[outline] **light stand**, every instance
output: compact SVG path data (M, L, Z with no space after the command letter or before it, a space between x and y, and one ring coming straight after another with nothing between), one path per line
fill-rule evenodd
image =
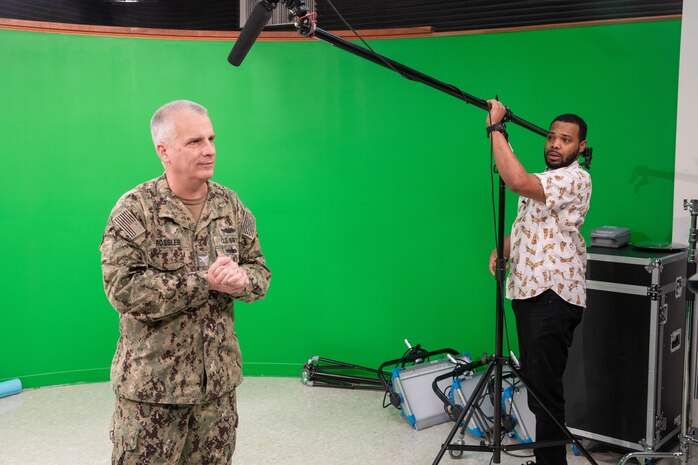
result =
M569 440L509 445L501 445L501 401L494 402L494 436L492 445L471 446L450 444L463 419L469 414L475 400L481 396L491 375L494 374L494 394L496 399L501 398L502 386L502 365L509 365L512 372L526 385L525 380L508 358L503 356L503 279L506 267L506 261L503 257L504 241L504 219L506 186L500 176L499 185L499 199L496 277L496 319L495 354L489 358L489 364L486 371L435 459L434 464L438 464L446 450L492 451L494 463L500 463L501 451L535 448L574 443L592 465L597 465L593 459L564 426L559 424L533 390L528 387L529 393L540 403L547 415L551 417ZM303 0L261 0L248 20L251 24L250 29L244 28L229 57L231 64L238 66L270 16L270 10L276 7L279 1L288 7L290 18L301 35L316 38L398 73L407 79L420 82L485 110L490 111L487 101L473 96L464 92L453 85L447 84L383 56L361 47L328 32L316 27L313 13L308 13ZM516 124L540 135L546 136L548 131L516 116L508 108L503 121ZM583 160L579 164L588 168L591 160L591 148L587 148L582 155Z
M575 439L566 427L558 422L539 397L530 387L513 362L507 357L503 357L503 322L504 318L503 295L503 284L506 271L506 261L503 254L505 216L504 218L506 187L504 182L500 176L499 184L498 217L497 257L495 270L496 286L496 319L495 354L489 358L488 368L482 376L469 400L461 412L435 459L433 465L438 464L447 450L454 451L492 451L494 463L500 463L502 452L563 445L573 443L577 448L592 465L597 465L594 460L583 447L579 441ZM512 373L521 380L531 396L539 403L545 412L555 423L568 439L552 441L537 441L532 443L503 445L501 441L502 419L501 404L500 400L502 389L502 369L504 365L508 366ZM461 425L465 428L475 401L483 395L487 383L494 374L494 391L495 395L492 445L478 445L450 444Z
M377 370L370 368L335 360L325 358L318 356L314 356L307 361L301 372L301 379L304 385L311 386L340 388L353 389L368 389L383 390L383 386L379 380L380 375ZM358 374L362 372L363 376Z

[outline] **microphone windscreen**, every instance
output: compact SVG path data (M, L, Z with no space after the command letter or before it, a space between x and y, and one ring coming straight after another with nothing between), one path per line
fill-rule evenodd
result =
M235 66L239 66L245 57L255 41L271 17L273 11L268 9L260 1L253 9L231 51L228 58L229 63Z

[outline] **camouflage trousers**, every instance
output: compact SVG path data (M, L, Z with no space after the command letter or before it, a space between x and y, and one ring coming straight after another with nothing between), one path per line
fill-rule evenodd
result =
M113 444L112 465L230 465L235 446L236 430L238 421L235 389L217 399L204 404L187 405L156 404L139 402L117 397L115 410L110 430L110 437Z

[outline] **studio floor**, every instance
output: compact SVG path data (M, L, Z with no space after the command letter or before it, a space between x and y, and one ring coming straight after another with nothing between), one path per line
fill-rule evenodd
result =
M235 465L313 465L317 464L366 465L398 464L403 465L431 465L454 423L445 423L418 431L412 429L395 408L382 409L383 393L377 391L349 390L304 386L298 378L248 377L238 390L239 424L237 446L233 459ZM0 465L97 465L110 463L111 444L108 438L108 428L114 404L114 395L108 383L95 383L24 390L21 394L0 399ZM439 463L463 465L488 465L493 456L490 452L467 452L459 459L453 459L447 453ZM599 450L591 451L599 465L617 464L623 454ZM518 465L532 458L502 455L501 464ZM583 457L577 457L569 453L569 465L580 465L588 463ZM466 442L474 444L478 442L473 436L466 435ZM698 462L692 458L691 465Z

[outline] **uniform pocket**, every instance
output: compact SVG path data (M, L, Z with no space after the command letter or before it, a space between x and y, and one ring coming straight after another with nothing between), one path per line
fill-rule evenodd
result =
M184 266L186 259L186 251L181 248L172 248L169 247L165 248L150 248L148 254L149 263L155 268L161 271L176 271L180 269Z
M233 453L236 445L236 431L238 427L239 419L237 410L236 393L234 389L230 398L230 405L226 408L224 410L221 420L223 427L218 431L225 430L227 438L226 442L230 448L230 457Z
M202 447L204 457L205 457L204 463L230 463L236 444L236 429L238 425L238 418L236 404L236 396L235 389L229 393L222 396L208 406L206 414L217 417L212 423L208 424L202 433L205 437Z
M225 227L218 230L214 230L214 235L213 239L217 255L218 254L224 254L232 258L235 262L239 262L239 249L238 236L236 230L233 228L225 228Z
M133 460L129 460L129 457L134 457L138 443L138 429L131 426L118 425L111 428L110 433L110 437L113 443L112 462L114 464L124 465L134 463Z

